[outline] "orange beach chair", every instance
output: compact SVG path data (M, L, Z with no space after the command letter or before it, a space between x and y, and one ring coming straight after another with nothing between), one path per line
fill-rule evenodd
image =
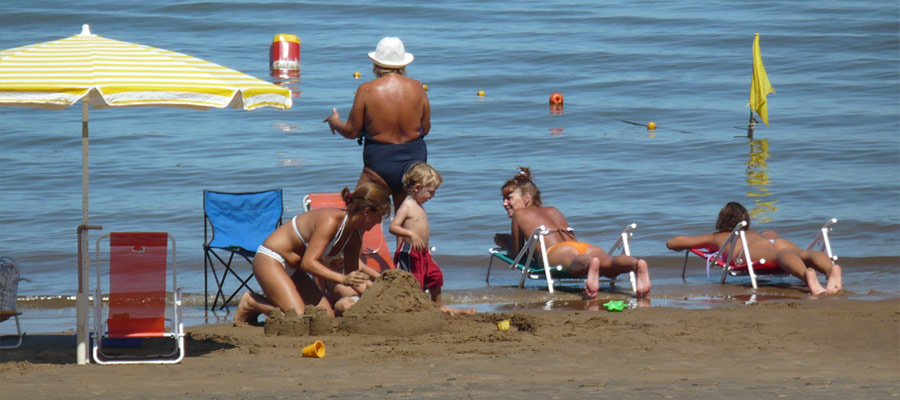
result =
M182 288L177 286L175 239L166 233L148 232L115 232L101 236L97 241L96 274L96 287L94 295L94 325L92 351L94 360L100 364L145 363L168 364L181 362L185 354L183 321L181 315ZM138 354L121 354L107 353L103 347L108 339L139 343L148 338L167 338L173 341L173 351L157 354L147 354L143 351ZM100 242L109 237L108 281L109 291L108 319L102 323L101 263L103 264ZM167 293L167 257L172 277L172 316L166 319ZM169 330L164 326L169 322ZM168 251L169 241L172 248Z

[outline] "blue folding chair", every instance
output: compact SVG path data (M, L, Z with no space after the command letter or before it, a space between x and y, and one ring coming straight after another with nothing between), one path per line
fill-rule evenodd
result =
M253 292L248 283L254 276L252 270L252 261L258 247L281 223L283 212L282 189L276 189L267 191L248 193L232 193L204 190L204 281L205 304L208 309L215 309L220 299L222 303L219 309L225 308L243 287ZM216 292L211 308L208 299L208 275L211 270L216 284ZM243 278L236 270L236 254L239 261L242 257L250 266L250 273ZM225 286L229 272L238 280L237 287L226 299ZM220 277L217 268L222 272Z

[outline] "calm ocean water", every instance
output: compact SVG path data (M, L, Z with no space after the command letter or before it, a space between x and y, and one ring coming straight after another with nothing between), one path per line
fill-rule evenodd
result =
M90 219L107 231L169 231L178 241L179 279L189 293L203 293L201 190L244 191L284 188L286 217L301 212L302 196L354 185L361 169L361 146L331 134L321 121L335 106L345 118L358 83L354 71L371 80L368 53L382 36L399 36L416 59L407 72L427 85L433 113L429 160L446 178L435 199L428 203L435 257L445 270L448 292L460 301L491 295L482 278L493 233L508 230L508 220L500 206L499 186L521 165L531 166L548 204L560 208L583 238L608 248L623 225L637 222L632 252L650 258L656 294L679 291L682 255L665 250L664 241L672 235L711 232L717 212L726 201L738 200L751 209L757 229L773 229L804 246L827 218L838 218L832 241L846 273L845 289L858 295L900 293L900 15L897 2L774 1L765 3L660 1L638 2L553 1L493 2L455 0L424 5L417 1L377 2L159 1L124 5L116 1L37 1L0 3L0 48L4 49L74 36L86 22L97 35L185 53L268 80L268 50L275 33L293 33L301 38L301 79L285 83L296 93L292 110L190 110L154 108L90 110ZM22 108L0 108L0 253L16 258L30 282L20 283L21 296L68 296L76 290L76 227L80 222L80 108L57 111ZM770 127L758 126L753 144L746 137L753 34L759 32L764 64L776 93L768 96ZM37 329L57 330L75 327L70 306L36 313L47 321ZM566 96L563 114L550 114L546 99L555 91ZM689 285L709 283L698 266ZM500 286L517 282L510 272L497 276ZM654 132L643 127L651 120L660 127Z

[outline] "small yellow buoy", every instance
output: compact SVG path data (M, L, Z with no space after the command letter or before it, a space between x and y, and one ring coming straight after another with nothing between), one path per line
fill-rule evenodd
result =
M649 123L648 121L647 128L649 130L655 130L656 128L656 124L654 122L650 121Z
M478 91L477 94L478 96L483 97L485 96L485 92L482 90Z
M427 84L423 84L423 89L426 91L428 91L428 86Z
M359 79L361 75L360 72L354 72L353 75L355 79Z

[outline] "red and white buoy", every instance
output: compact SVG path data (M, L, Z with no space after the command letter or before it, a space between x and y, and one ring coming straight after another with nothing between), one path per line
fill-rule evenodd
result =
M273 76L286 78L299 75L300 61L300 40L296 35L280 33L274 36L271 46L269 63L272 75Z

